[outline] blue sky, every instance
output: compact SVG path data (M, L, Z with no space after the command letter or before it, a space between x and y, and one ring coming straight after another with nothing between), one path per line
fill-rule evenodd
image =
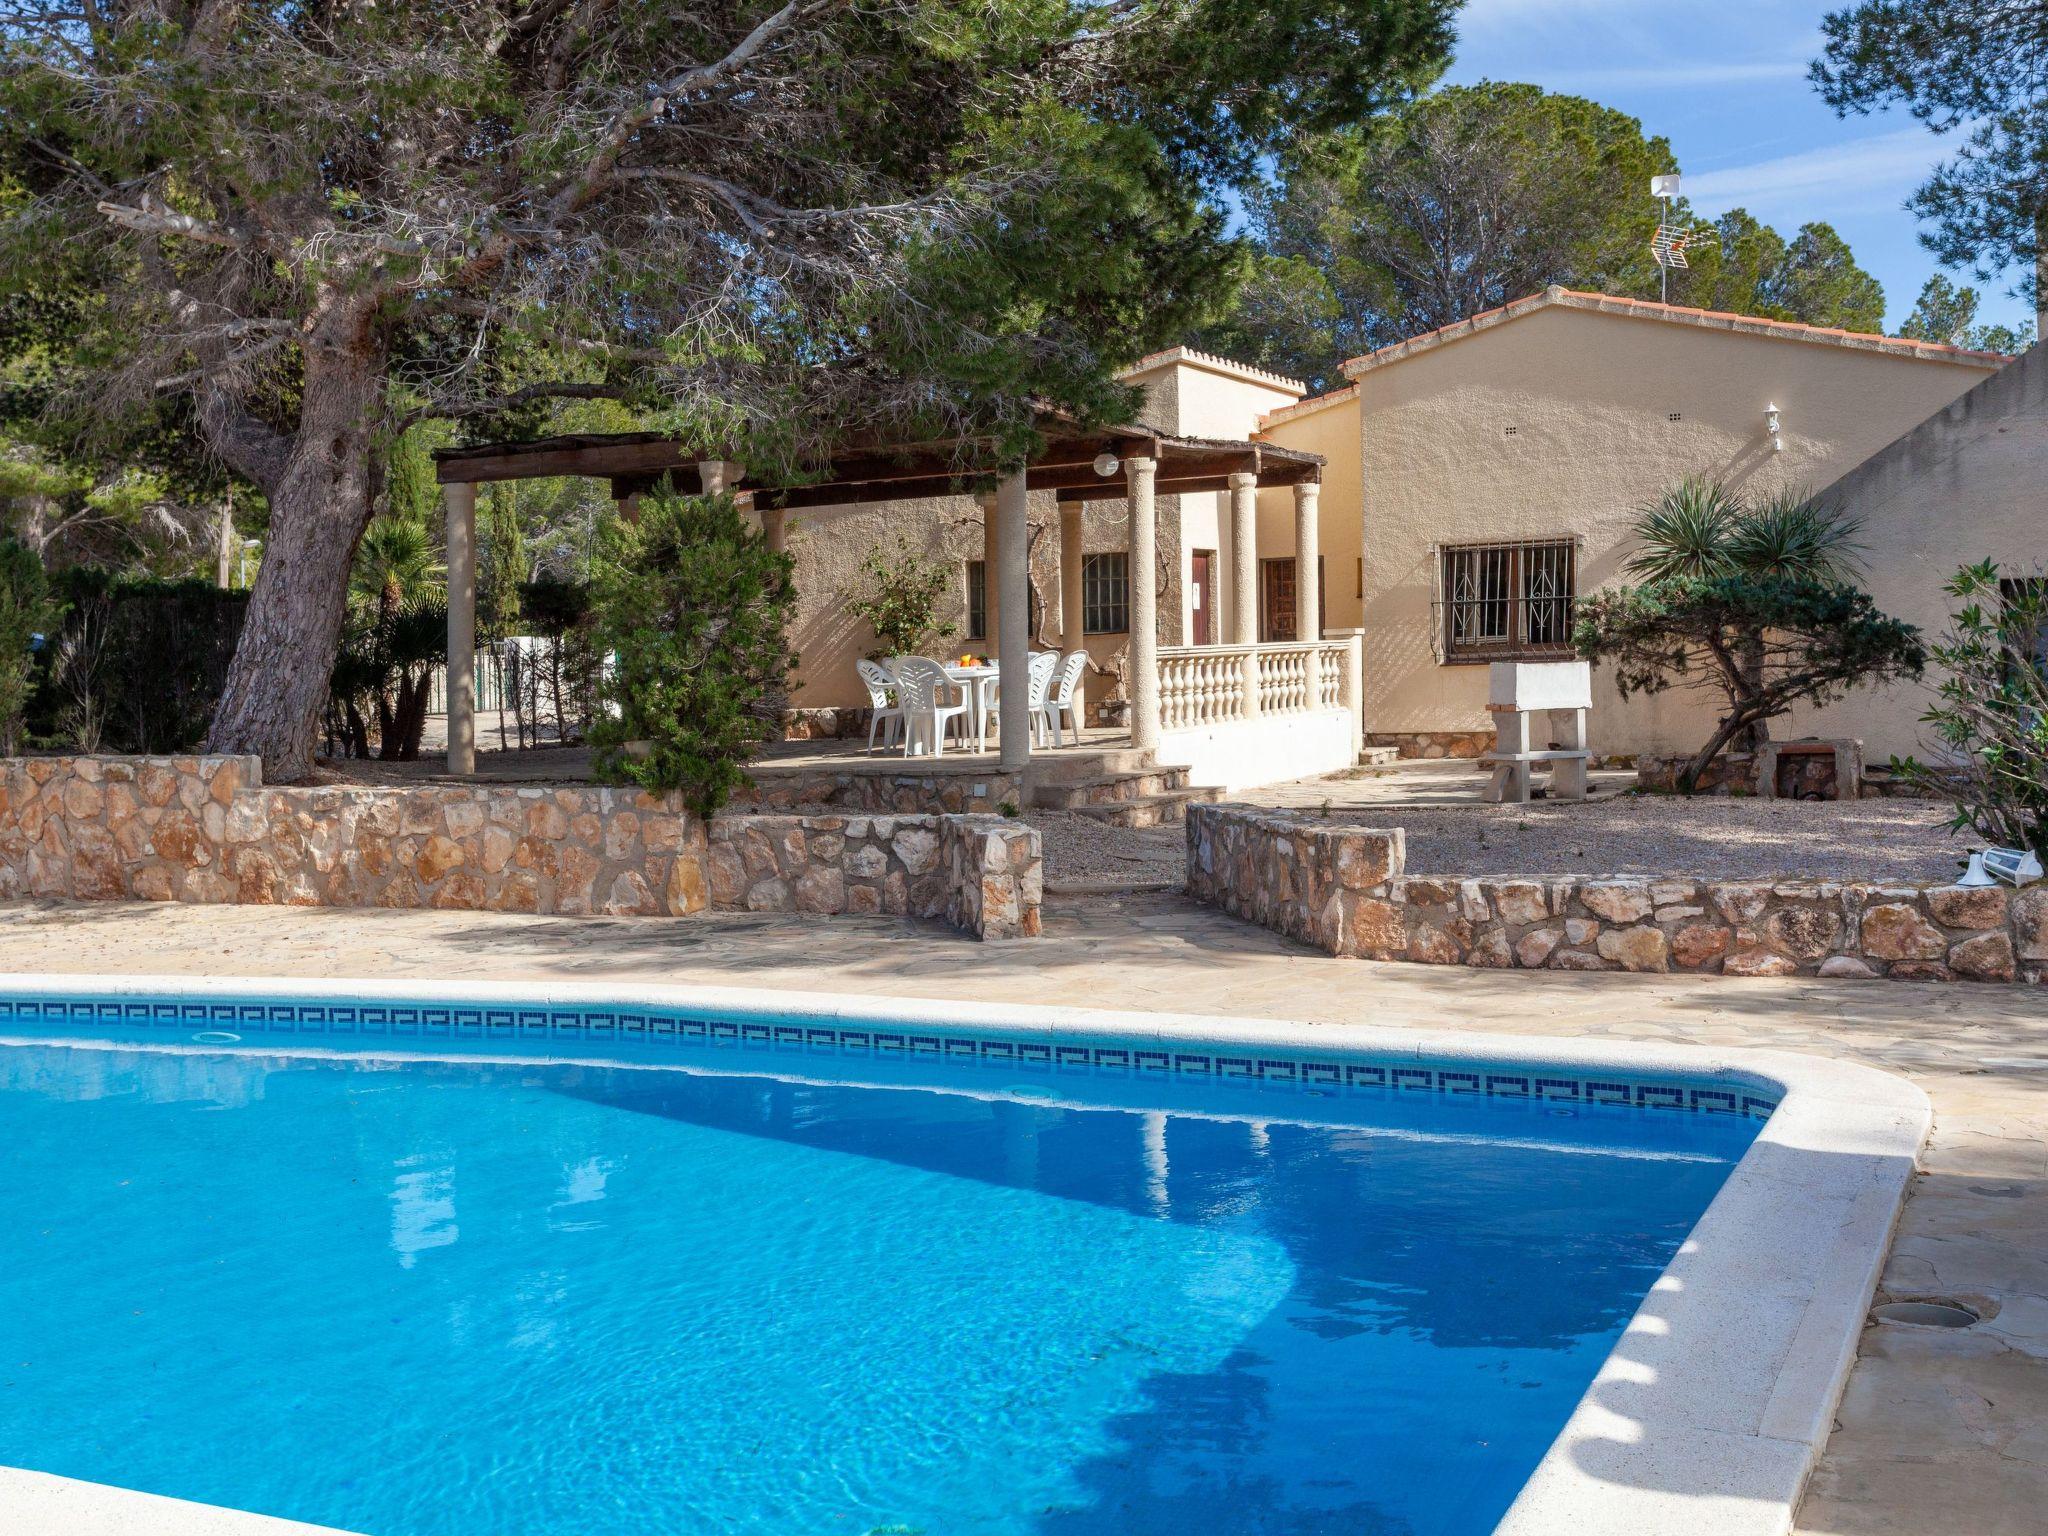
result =
M1917 240L1918 221L1901 206L1948 142L1901 112L1838 119L1804 80L1807 64L1820 50L1819 21L1833 6L1799 0L1469 0L1459 18L1460 41L1450 81L1516 80L1588 97L1641 119L1646 132L1671 141L1693 207L1710 217L1740 205L1789 236L1799 224L1816 219L1832 223L1886 290L1888 329L1902 322L1936 261ZM2018 324L2032 315L1998 283L1986 285L1963 273L1949 274L1985 294L1978 319Z

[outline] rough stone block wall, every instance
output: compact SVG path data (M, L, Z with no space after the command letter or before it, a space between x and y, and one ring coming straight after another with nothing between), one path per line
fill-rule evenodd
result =
M951 774L814 770L784 772L771 770L757 774L736 793L731 804L735 811L808 811L828 808L849 813L887 814L976 813L997 811L1004 802L1023 805L1021 777L997 771Z
M1473 731L1412 732L1400 733L1379 732L1366 734L1365 746L1395 747L1400 757L1406 759L1476 758L1493 749L1494 737L1491 731Z
M994 815L844 816L828 813L805 815L744 815L715 817L709 830L708 871L711 903L717 910L905 915L943 919L983 939L1034 936L1039 931L1043 876L1039 834L1027 825Z
M1726 752L1714 759L1703 772L1695 793L1716 795L1755 794L1757 790L1757 765L1752 753ZM1678 776L1691 761L1691 755L1639 754L1636 761L1638 788L1655 793L1676 793Z
M1475 967L1997 982L2048 983L2048 884L2021 891L1813 881L1702 881L1690 878L1421 876L1402 873L1400 831L1332 824L1319 817L1228 806L1192 806L1188 826L1189 894L1336 955Z
M1193 897L1336 955L1358 955L1387 948L1398 928L1399 916L1378 892L1401 873L1406 847L1402 830L1349 826L1309 814L1250 809L1242 806L1190 804L1187 809L1187 889Z
M1038 833L996 815L722 815L707 824L670 801L634 789L511 785L264 787L253 756L59 757L0 760L0 896L484 910L590 915L686 915L707 909L908 914L949 920L982 937L1030 936L1039 932L1042 868Z
M637 790L590 787L473 786L264 788L257 759L234 756L90 757L10 759L0 763L0 895L352 907L414 907L614 915L687 914L706 906L702 820Z
M1039 831L1025 824L997 815L941 815L941 861L946 871L947 919L956 927L986 939L1033 937L1040 935L1043 882L1042 846Z

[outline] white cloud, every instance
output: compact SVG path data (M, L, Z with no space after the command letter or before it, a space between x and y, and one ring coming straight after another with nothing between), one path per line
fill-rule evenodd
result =
M1789 218L1795 221L1899 204L1946 153L1947 146L1924 128L1914 127L1744 165L1686 175L1683 192L1701 212L1714 213L1739 205L1764 218Z

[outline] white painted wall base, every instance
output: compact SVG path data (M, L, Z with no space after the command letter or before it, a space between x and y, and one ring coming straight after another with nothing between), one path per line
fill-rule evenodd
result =
M1342 708L1296 713L1265 715L1250 721L1230 721L1162 732L1156 758L1160 765L1187 767L1190 785L1236 791L1339 771L1354 766L1357 760L1357 723L1350 711Z

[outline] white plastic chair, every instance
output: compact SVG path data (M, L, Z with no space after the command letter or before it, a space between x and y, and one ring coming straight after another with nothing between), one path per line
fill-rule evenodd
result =
M890 665L896 684L905 726L905 755L927 748L932 756L942 756L945 723L968 712L966 702L946 702L946 695L954 687L942 666L926 657L906 656L891 659Z
M1029 658L1027 710L1034 745L1042 745L1046 734L1057 736L1057 726L1052 717L1050 701L1061 660L1057 652L1033 652Z
M856 669L867 689L870 701L871 720L867 751L873 753L877 728L882 727L884 747L893 746L901 732L904 722L904 710L894 699L898 683L888 667L877 661L864 658L856 660Z
M1069 721L1076 743L1080 742L1085 704L1083 682L1088 662L1087 652L1076 649L1059 659L1046 709L1055 746L1064 745L1061 728L1063 715Z

